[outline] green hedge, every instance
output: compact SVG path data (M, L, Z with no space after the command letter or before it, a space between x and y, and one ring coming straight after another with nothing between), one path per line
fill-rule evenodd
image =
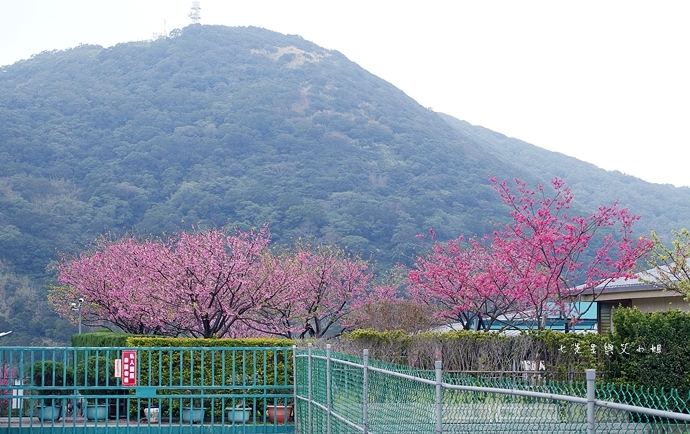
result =
M596 369L600 375L606 376L611 369L614 359L612 351L606 351L613 345L609 338L595 334L562 333L551 330L524 332L514 337L509 337L496 333L480 333L468 331L455 331L443 333L424 333L411 335L401 331L378 332L371 330L356 330L343 337L335 350L361 356L362 349L368 349L372 358L388 362L407 365L422 369L433 369L435 360L442 360L445 371L480 372L490 373L523 370L522 361L532 361L544 363L543 371L553 379L570 379L575 375L581 376L586 369Z
M107 330L99 331L81 334L74 334L71 338L72 347L122 347L126 346L127 340L135 335L121 332L114 332Z
M139 385L157 387L157 395L175 395L180 397L171 400L161 399L153 403L160 405L162 415L177 415L181 406L202 406L213 411L214 415L220 416L223 410L236 405L243 395L248 397L250 402L260 409L267 405L265 394L290 395L291 390L279 389L272 386L293 386L293 364L291 348L295 341L284 339L267 338L239 339L207 339L144 337L130 337L125 346L142 348L138 351L140 372ZM233 395L226 398L194 398L203 390L204 394ZM222 352L215 348L234 348ZM171 351L164 348L183 348Z
M344 337L336 350L360 356L362 349L367 348L373 358L393 363L404 364L423 369L433 369L434 360L442 360L445 371L482 372L502 372L514 370L516 363L525 360L544 361L544 372L548 378L559 380L568 379L584 380L583 374L586 369L596 369L598 381L655 389L675 389L682 402L690 401L690 344L690 313L678 310L644 313L638 309L618 308L613 313L614 333L610 335L563 333L549 330L524 332L514 338L492 333L480 333L464 331L441 333L426 333L411 335L401 331L377 332L370 330L355 330Z
M615 381L623 383L654 388L678 389L680 396L687 397L690 392L690 373L688 367L690 357L690 314L679 310L673 310L650 313L643 313L638 308L614 309L613 315L614 331L612 338L617 349L624 345L626 354L617 351Z
M266 398L265 394L288 395L292 392L270 386L274 385L289 386L293 385L292 354L288 349L295 345L293 340L272 338L220 339L179 338L143 336L105 331L100 331L72 336L72 344L76 347L99 347L105 349L77 355L77 364L83 366L85 357L105 356L99 365L112 367L115 358L119 358L119 351L110 351L106 348L138 348L139 386L157 387L156 396L174 395L180 398L168 399L154 398L144 406L160 405L162 417L178 415L180 407L192 404L196 406L203 405L219 417L224 408L236 406L242 396L253 397L249 401L259 409L268 404L273 404L272 399ZM195 398L203 388L204 394L233 395L232 397L211 399ZM129 410L132 416L142 411L136 401L132 401ZM234 348L223 352L215 348ZM179 350L170 351L165 348L183 348Z
M124 346L133 347L291 347L296 343L291 339L268 338L245 338L241 339L227 338L211 338L207 339L199 338L177 338L150 336L127 335L127 339L124 340Z

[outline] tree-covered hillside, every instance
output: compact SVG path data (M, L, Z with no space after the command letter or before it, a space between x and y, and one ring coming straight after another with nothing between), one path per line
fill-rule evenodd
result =
M593 165L559 153L549 151L480 127L471 125L466 122L441 114L458 132L464 139L475 144L493 158L506 162L515 173L521 173L523 178L539 180L545 184L547 180L557 177L564 179L572 188L581 207L591 211L598 205L609 204L615 200L643 218L637 225L637 229L647 235L654 229L670 239L670 231L690 225L690 187L677 188L670 185L653 184L620 172L603 170ZM650 158L668 158L668 156L655 154L652 146L649 153Z
M441 239L485 233L496 219L506 218L505 209L487 180L487 175L545 183L556 174L573 186L580 206L587 212L616 199L645 217L639 227L664 233L687 225L690 208L690 189L651 185L631 177L612 173L428 110L382 79L372 75L336 51L326 50L299 37L282 35L264 29L193 25L156 41L126 43L109 48L85 44L70 50L43 53L0 69L0 261L19 279L30 275L35 285L48 283L54 275L45 268L61 253L75 252L102 233L167 234L194 227L237 226L245 230L268 221L274 244L290 244L298 238L337 245L376 261L380 271L400 262L409 264L419 245L414 236L433 227ZM36 333L18 319L19 304L2 312L8 326L35 337ZM11 296L16 285L2 288ZM46 322L51 331L61 326ZM45 331L43 339L57 339Z

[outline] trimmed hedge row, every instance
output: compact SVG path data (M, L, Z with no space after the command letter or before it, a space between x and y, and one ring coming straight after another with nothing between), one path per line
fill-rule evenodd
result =
M241 339L229 338L212 338L208 339L200 338L176 338L149 336L126 335L129 337L125 340L125 346L136 347L202 347L204 348L217 347L291 347L295 344L294 340L277 338L245 338Z
M614 332L611 339L617 347L625 346L626 353L617 355L615 378L617 382L655 388L677 389L680 395L687 397L690 392L690 313L677 310L672 310L650 313L644 313L635 307L634 309L616 309L613 314Z
M121 332L112 332L107 330L72 335L71 342L73 347L123 347L127 345L127 339L131 338L134 335Z
M442 360L445 371L454 371L492 373L531 370L537 370L546 372L554 379L565 379L591 368L603 373L610 371L613 360L613 354L606 351L612 344L609 338L594 334L561 333L548 330L525 333L512 337L503 336L497 333L479 333L468 331L455 331L443 333L425 333L410 335L400 331L386 332L377 332L370 330L355 330L343 338L338 345L338 350L359 356L364 348L369 349L371 357L388 362L408 365L421 369L433 369L435 360Z
M583 380L585 369L597 369L597 380L653 388L676 389L681 397L690 395L690 313L676 310L643 314L639 309L619 308L613 312L614 333L610 335L563 333L549 330L524 332L514 338L492 333L480 333L465 331L442 333L425 333L410 335L402 331L378 332L371 330L356 330L341 338L336 350L359 356L364 348L369 349L371 357L388 362L408 365L421 369L433 369L434 360L443 360L444 370L484 373L515 371L531 367L543 371L547 378L560 380L571 379ZM533 361L538 363L529 366L523 361Z
M293 364L290 349L295 341L272 338L228 339L166 338L162 337L133 337L126 340L127 347L151 348L184 347L189 349L170 351L164 349L146 350L139 350L140 385L159 386L174 386L174 389L158 389L157 395L198 395L202 387L206 394L233 395L234 397L198 400L194 402L188 398L160 401L161 415L176 414L180 406L186 406L210 408L216 416L220 416L224 408L233 407L238 403L238 395L253 397L263 396L267 394L291 394L290 390L282 390L271 386L288 386L293 384ZM261 409L267 404L263 399L250 399ZM212 348L237 348L237 350L227 350L223 353Z
M136 336L119 333L92 333L74 341L91 346L138 348L139 381L138 385L155 387L157 396L180 396L174 399L154 398L150 405L159 405L163 416L178 414L181 406L204 407L213 411L216 416L220 416L223 410L236 405L245 396L260 409L274 402L265 395L292 395L287 387L293 384L292 340L268 338L234 339L203 339ZM204 395L229 395L228 397L204 398L198 397L203 389ZM130 413L135 414L140 410L133 401ZM223 352L215 348L222 348L232 348ZM165 348L181 348L172 351Z

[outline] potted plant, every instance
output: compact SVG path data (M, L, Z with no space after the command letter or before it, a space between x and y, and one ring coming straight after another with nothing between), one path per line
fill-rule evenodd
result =
M247 423L250 419L252 408L251 406L247 406L246 401L243 397L241 400L239 398L236 405L227 408L227 419L234 423ZM235 399L232 400L235 401Z
M103 356L97 356L93 355L80 362L77 367L77 382L79 386L90 388L80 389L81 394L87 396L97 396L93 398L87 398L84 413L85 417L89 420L106 420L109 414L108 399L103 395L115 395L121 393L121 389L117 387L117 381L114 375L113 363ZM103 386L103 389L94 388L94 386Z
M277 398L272 405L267 403L266 412L266 417L270 423L279 424L284 424L292 419L294 415L293 410L293 405L291 399L287 399Z
M62 363L48 360L35 363L32 368L33 386L41 387L35 391L40 395L45 397L40 399L37 406L37 417L41 420L59 420L62 415L63 403L63 398L57 398L47 397L45 396L70 395L70 390L56 387L63 387L73 385L74 378L72 368L64 366Z
M205 410L201 397L186 397L188 398L183 398L182 407L180 411L182 423L200 423L204 420ZM186 390L184 394L191 395L201 395L201 390Z
M233 373L233 375L227 375L224 383L236 386L236 388L224 390L221 392L233 395L223 400L221 404L227 416L226 420L234 424L238 423L243 424L248 422L254 409L252 402L256 405L256 399L244 397L247 395L254 395L262 393L264 390L256 389L250 389L246 387L251 386L254 379L250 374L242 373Z

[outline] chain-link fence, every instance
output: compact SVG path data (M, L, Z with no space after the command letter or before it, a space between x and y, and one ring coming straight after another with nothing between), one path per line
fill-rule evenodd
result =
M331 352L329 345L325 351L309 348L295 350L296 429L300 434L373 433L521 433L690 433L690 400L672 391L659 391L622 385L596 384L594 370L588 370L585 381L556 382L539 380L529 376L522 378L488 378L466 373L444 373L438 361L435 370L422 370L370 360L365 349L361 358Z

